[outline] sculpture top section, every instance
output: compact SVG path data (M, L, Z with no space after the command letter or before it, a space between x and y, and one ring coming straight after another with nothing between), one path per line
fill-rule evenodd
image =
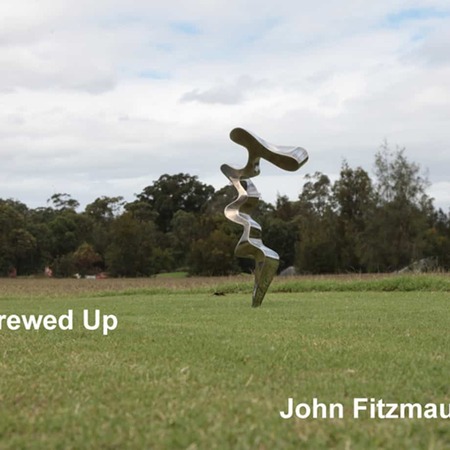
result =
M245 167L241 169L235 169L227 165L222 165L221 170L227 177L236 179L243 178L250 178L259 175L260 171L259 164L260 158L265 159L283 170L292 171L298 170L308 159L308 154L306 150L300 147L290 146L279 146L269 143L255 135L241 128L235 128L230 133L230 139L236 143L243 146L248 150L249 158Z

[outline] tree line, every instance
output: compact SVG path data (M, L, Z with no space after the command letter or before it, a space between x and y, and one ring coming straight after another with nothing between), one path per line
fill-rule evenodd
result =
M183 270L193 275L225 275L252 270L252 262L234 257L234 248L242 232L241 228L225 219L222 209L237 196L232 185L217 190L188 174L181 173L173 175L165 174L148 186L129 203L121 197L99 197L79 212L79 203L68 194L53 194L46 207L31 209L18 200L0 199L0 276L15 274L22 275L41 273L49 266L55 276L67 277L77 273L84 275L106 272L109 276L132 277ZM323 173L309 174L297 200L293 201L279 195L274 205L261 201L252 216L261 224L263 242L280 254L280 270L294 265L298 273L388 272L398 270L424 258L432 258L436 266L447 271L450 267L450 214L435 208L426 191L428 183L419 166L406 158L404 149L392 150L385 144L375 156L375 181L362 167L352 168L344 160L338 178L334 183Z

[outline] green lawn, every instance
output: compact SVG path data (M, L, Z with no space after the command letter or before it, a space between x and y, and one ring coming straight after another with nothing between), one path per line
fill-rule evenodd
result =
M450 420L405 419L391 420L352 418L352 403L354 397L372 397L390 402L450 403L450 296L448 292L331 292L269 293L260 309L250 308L250 295L241 293L215 297L210 292L167 294L143 294L104 296L83 294L50 298L25 295L0 296L0 314L63 314L73 308L75 319L73 331L0 331L0 448L129 449L296 449L300 448L385 449L450 449ZM345 419L281 419L278 411L286 409L287 397L294 397L297 402L311 402L314 396L321 401L345 404ZM84 308L101 310L102 314L116 314L119 327L104 337L100 331L86 331L80 321Z

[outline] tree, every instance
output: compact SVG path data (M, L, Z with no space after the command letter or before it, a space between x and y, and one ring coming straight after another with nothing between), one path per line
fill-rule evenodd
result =
M418 206L429 201L426 191L430 184L426 176L421 174L421 169L418 164L408 161L405 155L405 148L397 148L395 151L391 150L387 142L384 142L375 157L375 174L377 181L376 185L379 201L384 204L393 202L398 205L405 204L410 204Z
M81 242L77 225L77 217L75 212L71 210L63 210L50 221L48 225L50 230L51 238L51 253L54 258L59 257L65 254L75 251Z
M123 197L120 196L114 197L103 196L98 198L91 203L86 206L85 211L86 215L94 219L95 222L106 222L111 221L115 217L119 215L121 210L124 205Z
M79 202L71 198L69 194L64 193L62 194L58 193L53 195L47 202L53 204L53 208L41 209L34 215L42 221L39 225L34 228L35 232L43 234L39 238L41 256L45 254L46 263L56 267L65 267L61 272L65 276L67 272L71 267L69 261L75 251L83 242L87 240L90 233L90 225L86 216L82 214L77 213L76 209L79 207ZM59 273L59 269L55 269L55 274ZM71 255L66 258L62 258L66 255ZM44 247L46 252L41 252ZM59 264L64 260L63 265Z
M136 220L131 213L126 212L111 223L111 242L106 251L106 261L108 272L114 276L127 276L131 277L140 276L148 276L157 273L158 269L154 264L153 256L156 246L156 228L153 222L144 222Z
M71 195L66 193L56 193L51 196L51 198L47 200L47 203L52 203L55 209L60 210L70 210L75 211L79 206L79 202L76 200L71 198Z
M194 242L192 246L189 263L190 273L194 275L214 276L227 275L239 272L239 268L234 254L234 250L236 243L234 237L227 234L222 230L216 228L209 236L204 239L200 239Z
M51 266L52 266L52 271L54 276L59 277L65 277L63 278L71 277L77 272L77 268L74 261L73 252L65 254L53 259Z
M146 187L137 197L138 201L146 203L157 213L156 223L161 231L165 232L170 231L172 219L177 210L182 210L188 212L198 213L201 212L214 193L214 187L201 183L196 176L192 176L182 173L174 175L164 174L150 186Z
M328 176L319 172L315 172L312 176L308 174L304 176L307 181L304 185L301 193L299 197L299 212L306 213L310 213L319 217L325 216L330 210L334 210L335 204L334 206L330 180Z
M228 185L216 192L212 187L187 174L163 175L130 203L124 204L122 197L100 197L88 204L83 212L78 212L79 203L67 194L55 194L49 199L50 207L31 209L17 200L0 200L0 274L5 275L17 269L19 275L41 272L48 264L57 276L72 276L75 272L90 273L105 269L113 276L148 276L164 271L187 268L192 274L215 275L254 270L253 260L234 257L234 249L242 233L242 227L226 219L223 214L223 209L237 197L234 186ZM332 273L344 271L392 271L409 265L416 260L431 257L438 259L441 268L450 268L450 215L435 209L426 191L428 183L419 166L406 158L404 149L391 150L385 143L375 157L376 180L372 181L367 172L360 167L352 168L344 161L338 178L333 184L325 174L307 175L305 184L297 200L292 202L285 196L278 196L275 206L260 200L250 215L262 226L262 241L280 255L280 270L293 264L303 273Z
M450 269L450 214L446 214L440 209L433 214L430 226L425 235L426 255L436 257L440 268L448 270Z
M171 223L172 230L170 234L171 240L171 245L173 252L174 259L178 262L178 269L186 266L189 261L192 243L201 238L204 232L199 223L200 219L193 213L180 210L174 214Z
M277 252L280 258L279 266L278 270L281 271L295 264L295 246L299 237L299 227L295 220L285 221L275 217L270 217L266 219L262 225L262 239L265 245Z
M389 271L396 270L408 265L412 262L425 256L425 233L429 226L429 219L433 209L431 200L425 192L429 184L427 178L420 173L420 166L407 160L404 149L391 150L385 142L375 158L375 173L377 180L375 187L376 194L375 198L376 206L367 219L367 225L364 235L363 261L371 271Z
M298 213L298 202L294 202L289 200L288 196L283 196L277 195L276 203L274 212L274 216L279 219L285 222L291 221L295 218Z
M206 206L205 212L209 214L222 214L226 206L236 199L237 195L236 190L233 185L229 184L214 192L211 197Z
M375 205L374 192L371 180L368 173L360 167L353 169L349 167L348 163L344 161L341 168L340 177L334 184L332 189L334 200L337 210L337 222L338 248L341 270L352 270L361 271L365 269L364 264L362 264L363 248L363 235L367 225L368 218Z
M26 224L25 215L27 211L26 206L18 202L0 200L0 273L6 275L12 268L16 269L18 273L23 273L27 267L27 260L32 258L36 247L36 240L32 234L26 229Z
M43 271L44 267L52 264L55 256L53 249L54 244L55 244L49 224L56 216L59 213L52 208L46 207L44 208L37 208L28 211L27 229L36 241L36 246L33 258L29 258L28 260L31 264L29 272L32 273Z
M331 183L328 177L321 173L317 172L312 176L306 176L307 181L303 187L298 204L299 212L297 222L299 229L299 238L296 248L296 267L299 272L308 273L335 273L339 268L339 262L337 240L336 217L334 201L331 188Z
M91 274L99 272L99 265L102 261L102 257L94 250L93 246L85 242L79 246L73 255L73 260L74 264L78 271L82 275Z
M121 214L124 203L122 196L112 197L103 196L98 198L86 206L84 213L80 216L86 220L86 226L87 230L84 234L85 241L89 243L97 254L98 253L102 261L104 261L106 250L111 240L111 223Z
M158 213L152 209L152 205L145 201L135 200L137 201L130 202L125 204L124 207L127 212L131 213L134 218L140 221L155 222L158 217Z

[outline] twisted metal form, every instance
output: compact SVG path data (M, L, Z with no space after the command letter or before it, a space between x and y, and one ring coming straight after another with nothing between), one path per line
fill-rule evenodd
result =
M260 306L279 265L279 255L273 250L264 245L261 238L261 227L249 214L256 206L260 198L260 194L250 179L260 174L259 164L261 157L284 170L295 171L308 161L308 154L306 150L300 147L278 146L271 144L251 133L241 128L235 128L230 133L231 140L247 149L249 155L247 163L242 169L236 169L225 164L221 166L221 170L234 186L238 193L237 198L225 208L224 213L228 219L243 226L243 233L235 249L235 256L255 259L255 282L252 297L252 307Z

